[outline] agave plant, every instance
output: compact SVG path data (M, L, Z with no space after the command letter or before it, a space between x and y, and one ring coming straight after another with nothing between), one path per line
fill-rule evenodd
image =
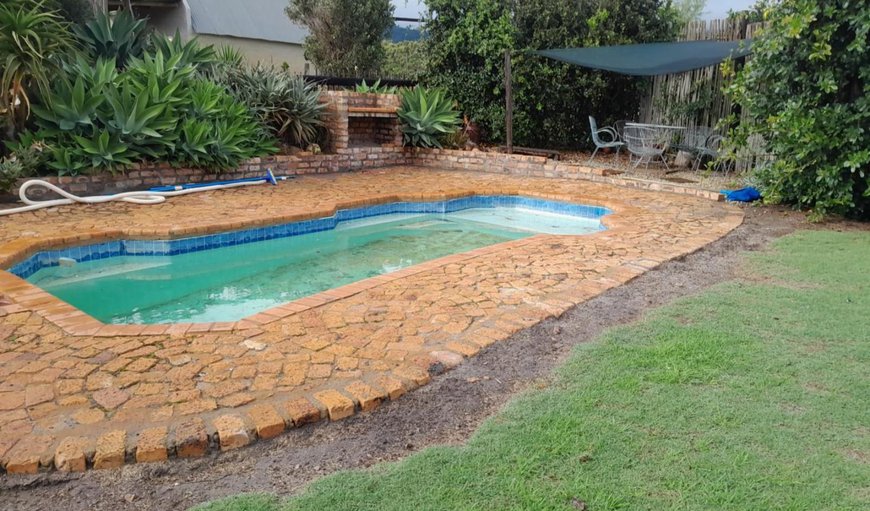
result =
M72 83L65 77L56 81L54 89L47 97L51 100L51 107L44 107L40 105L34 105L33 109L39 120L39 125L46 130L72 131L79 127L92 127L97 115L97 109L105 102L105 96L101 93L103 89L86 89L85 77L79 76Z
M239 102L222 87L205 81L201 81L189 87L189 100L182 114L183 120L178 127L177 136L170 159L177 164L220 170L237 166L245 159L262 154L273 154L277 149L272 142L273 138L266 133L249 108Z
M292 76L285 72L274 68L257 65L249 70L234 74L230 86L239 100L248 105L268 128L279 138L299 147L304 147L317 140L323 125L323 115L327 105L320 102L320 90L317 85L306 83L303 78Z
M123 142L115 135L110 134L109 131L102 131L89 138L77 135L73 137L78 144L74 151L76 156L90 160L89 165L94 169L105 169L113 173L123 169L133 164L138 155L135 150Z
M389 87L381 85L381 80L379 79L370 85L364 79L361 84L357 84L355 88L355 92L360 93L390 94L396 94L398 89L394 86Z
M19 161L12 157L7 157L5 158L0 158L0 192L8 192L13 188L19 179L24 176L24 171L23 167Z
M142 56L148 44L148 30L145 20L138 20L126 9L113 16L105 13L98 14L95 19L85 24L76 27L75 32L82 44L94 58L114 58L117 66L122 69L126 67L130 59Z
M12 138L16 130L23 127L30 114L33 93L46 94L50 88L50 82L60 69L60 55L75 47L68 25L56 12L46 9L44 2L29 2L4 2L0 7L0 116L7 116L9 128L8 138Z
M460 123L459 115L455 107L455 102L447 97L442 89L426 89L418 86L402 92L402 103L397 113L402 123L403 141L405 145L424 147L442 147L440 138L447 134L455 132Z
M218 63L237 68L242 67L244 60L244 56L240 50L233 46L223 45L216 50L215 55L215 59Z
M60 176L67 175L76 175L87 168L89 162L77 147L74 147L75 142L71 141L64 144L58 144L51 148L52 158L48 163L48 166L56 171Z
M154 52L160 52L166 61L174 61L176 66L180 67L189 66L196 68L213 64L217 57L214 49L211 45L201 47L196 38L184 42L178 31L175 36L171 37L161 34L155 34L151 36L151 42ZM179 59L172 59L178 55Z
M179 65L183 55L177 54L166 58L160 51L153 54L146 54L141 58L137 58L132 60L125 76L126 79L133 83L142 90L151 90L155 101L171 103L173 106L185 102L187 91L183 89L195 76L195 67L188 65Z

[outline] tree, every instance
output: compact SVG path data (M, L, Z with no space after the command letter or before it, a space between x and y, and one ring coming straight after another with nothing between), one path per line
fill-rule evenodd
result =
M753 122L745 123L734 134L738 144L753 135L764 137L768 151L775 155L775 163L757 171L758 180L767 201L775 203L791 203L803 208L812 208L814 215L839 214L870 219L870 73L870 3L847 0L783 0L766 11L767 26L753 44L753 59L738 73L728 92Z
M425 21L429 60L427 76L429 82L446 88L470 118L479 123L487 139L498 142L504 139L504 51L512 50L514 89L514 131L517 144L554 147L575 147L589 144L587 115L593 114L607 121L635 117L648 83L642 79L585 69L536 56L531 50L551 48L635 43L674 39L678 26L668 2L657 0L639 0L632 2L616 0L524 0L511 3L503 0L428 0L429 12Z
M429 11L424 22L424 29L428 36L425 42L429 59L427 66L426 81L434 85L443 87L449 91L449 95L458 101L462 109L488 133L490 139L499 140L503 138L504 115L504 80L503 67L504 51L515 46L515 31L512 25L510 14L502 0L426 0Z
M671 7L675 12L675 14L681 25L685 26L689 23L697 20L701 18L706 8L707 0L674 0Z
M389 0L291 0L286 12L291 20L308 28L310 34L306 39L304 44L306 57L314 63L320 73L349 77L372 77L378 74L383 64L385 56L382 41L394 24L394 8Z
M385 55L385 60L382 71L382 75L386 78L399 79L418 80L425 71L427 59L424 42L419 40L409 40L396 43L388 42L384 43Z

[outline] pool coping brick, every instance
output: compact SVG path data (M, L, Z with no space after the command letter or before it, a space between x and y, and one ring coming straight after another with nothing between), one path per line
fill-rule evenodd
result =
M601 220L608 229L581 238L541 234L444 257L282 304L234 322L186 323L159 325L107 325L8 272L0 270L0 331L17 328L25 315L29 315L26 346L38 349L41 337L69 347L50 365L33 365L34 373L9 350L0 351L0 407L15 440L0 440L0 465L9 474L55 469L68 471L115 468L131 462L157 462L172 458L202 457L210 451L236 449L308 424L345 419L401 397L493 343L633 279L668 260L687 255L724 236L743 221L739 209L701 198L641 190L614 178L589 180L497 175L407 166L336 177L328 185L350 194L346 199L321 200L305 210L272 208L269 214L219 216L201 224L161 225L144 216L122 228L101 226L96 222L69 236L49 227L59 216L44 213L22 218L22 229L42 228L49 235L5 237L0 225L0 267L7 268L36 252L65 246L101 243L119 239L171 239L332 216L337 210L395 202L448 200L480 195L514 195L607 207L614 212ZM207 374L213 380L201 379L203 389L232 380L232 374L211 368L218 353L190 351L197 339L220 340L223 335L237 340L219 350L240 361L284 350L287 339L308 339L293 336L317 315L348 303L346 312L335 319L349 331L369 323L352 308L360 296L379 295L398 286L395 297L418 293L415 283L445 273L443 281L461 291L457 270L469 265L486 265L508 256L559 247L568 242L607 245L622 254L615 264L595 259L587 276L570 288L561 289L549 269L533 264L520 272L534 276L537 270L554 290L530 303L504 295L502 303L479 302L475 314L454 325L439 323L407 337L388 320L379 320L385 341L362 332L365 348L354 347L353 335L340 345L329 342L327 347L281 365L274 376L266 371L268 361L257 362L257 379L295 383L295 368L332 364L329 376L284 387L279 383L269 395L238 393L216 399L189 392L167 415L148 403L168 400L168 394L136 394L135 390L149 381L162 382L153 363L135 375L121 359L141 360L154 351L188 353L193 357L177 357L165 376L185 383L190 375ZM95 415L69 431L49 435L39 432L40 419L85 413ZM644 239L643 228L656 225L657 217L680 232L662 232L652 248L631 246L630 240ZM147 214L147 207L109 205L67 210L84 219L101 211L124 211L134 215ZM273 192L275 201L294 194L295 185L316 186L318 177L301 178ZM339 358L351 350L372 367L361 372L353 363L339 368ZM383 193L383 186L417 180L427 184ZM134 421L140 403L159 420ZM523 292L537 293L528 276L516 276ZM70 394L59 393L53 374L62 374ZM258 196L249 191L227 193L228 200ZM356 188L355 180L376 183L377 191ZM117 387L121 374L128 375L126 387ZM170 203L185 207L185 198L174 198ZM102 380L115 383L104 389L97 384ZM282 351L287 358L297 357L293 351ZM69 358L70 351L88 358ZM256 379L243 379L250 388ZM28 382L22 391L16 381Z

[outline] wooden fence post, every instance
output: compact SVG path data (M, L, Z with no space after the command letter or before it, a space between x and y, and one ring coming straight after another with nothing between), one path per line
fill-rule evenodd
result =
M513 109L512 86L511 55L511 49L505 49L505 67L504 71L505 75L505 90L506 112L505 116L506 130L506 147L508 155L513 153Z

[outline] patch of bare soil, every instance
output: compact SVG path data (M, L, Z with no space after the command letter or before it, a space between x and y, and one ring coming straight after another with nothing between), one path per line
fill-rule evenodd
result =
M645 311L735 277L743 251L761 249L773 240L807 224L801 214L772 208L747 207L745 224L728 236L687 257L662 265L628 284L612 290L565 313L562 317L541 323L487 349L450 372L433 379L430 384L380 408L340 422L294 430L274 440L260 442L248 448L195 460L174 460L166 463L129 465L121 469L74 474L46 473L28 477L0 477L0 510L42 509L87 510L156 510L184 509L205 501L243 492L270 492L288 496L314 479L337 470L366 467L385 460L396 460L430 445L463 443L483 420L499 410L513 395L531 386L545 386L553 368L562 363L574 345L594 340L604 329L638 319Z
M692 187L706 190L717 191L724 189L735 189L745 187L743 176L733 171L727 173L703 169L695 171L690 168L672 166L670 170L666 169L660 161L636 167L630 164L628 155L623 152L618 155L614 153L598 153L593 161L588 161L591 153L566 151L561 153L561 159L565 161L614 170L621 172L624 177L638 178L655 181L682 184Z

